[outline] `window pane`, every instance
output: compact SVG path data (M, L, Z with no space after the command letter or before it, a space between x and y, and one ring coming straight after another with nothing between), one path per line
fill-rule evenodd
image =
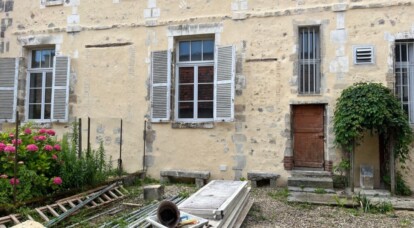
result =
M202 84L198 85L198 100L207 101L213 100L214 89L214 85L212 84Z
M193 110L194 104L191 102L179 102L179 110L178 117L181 118L193 118L194 116Z
M203 60L213 60L214 58L214 41L212 40L204 40L203 43Z
M29 102L32 103L41 103L42 101L42 89L30 89Z
M44 119L50 119L51 113L51 105L49 104L45 104Z
M52 89L45 89L45 103L51 103Z
M198 118L213 118L213 102L198 102Z
M198 70L198 82L202 83L207 82L213 82L214 80L214 67L212 66L208 66L204 67L199 67Z
M29 119L41 119L41 105L29 105Z
M183 41L179 43L179 61L190 61L190 42L188 41Z
M42 86L42 73L31 73L30 76L30 88L41 88Z
M33 50L32 53L32 57L31 61L32 61L31 67L34 68L40 68L41 56L41 51L37 50Z
M191 44L191 61L201 61L202 47L202 41L192 41Z
M53 73L49 72L47 73L46 74L46 85L44 86L48 87L52 87Z
M47 68L51 67L50 61L51 57L51 50L43 50L42 52L41 67L43 68Z
M192 85L180 85L179 88L179 101L192 101L194 98L194 86Z
M180 67L179 70L179 83L194 83L194 67Z

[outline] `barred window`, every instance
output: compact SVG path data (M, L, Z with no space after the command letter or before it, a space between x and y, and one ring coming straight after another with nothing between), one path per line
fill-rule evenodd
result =
M320 44L319 27L304 27L299 29L299 70L298 74L299 76L299 81L298 85L300 94L320 94L320 61L321 63L320 54Z
M414 91L412 91L414 87L414 41L410 40L411 41L397 41L395 48L395 92L397 97L400 101L405 112L408 114L410 123L414 123Z

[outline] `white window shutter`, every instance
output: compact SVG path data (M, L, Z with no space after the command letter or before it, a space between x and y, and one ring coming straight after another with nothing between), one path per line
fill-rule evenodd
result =
M215 84L214 89L215 93L214 100L214 120L217 122L229 122L233 121L234 117L234 92L235 70L235 46L222 46L216 47L215 70Z
M171 51L155 51L151 53L151 122L161 122L170 120L170 102L171 80Z
M51 116L52 122L68 122L69 97L69 88L70 66L70 58L67 56L54 56L53 80L52 99L52 103L51 107L52 111Z
M19 62L18 58L0 58L0 122L15 122L15 115L17 103L18 75Z

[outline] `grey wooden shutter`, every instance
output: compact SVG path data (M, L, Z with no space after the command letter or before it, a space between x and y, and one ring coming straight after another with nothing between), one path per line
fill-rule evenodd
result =
M70 65L70 58L66 56L54 56L53 80L52 101L51 109L52 107L52 112L51 117L52 121L57 122L68 122L69 85Z
M18 68L19 62L17 58L0 58L0 122L15 122L15 116L17 101L17 96L18 74Z
M235 69L235 46L223 46L221 47L216 47L215 70L215 85L214 116L215 121L223 121L228 122L233 121L234 117L234 91Z
M151 59L151 122L155 122L170 121L170 101L171 79L171 55L170 51L156 51L152 52Z

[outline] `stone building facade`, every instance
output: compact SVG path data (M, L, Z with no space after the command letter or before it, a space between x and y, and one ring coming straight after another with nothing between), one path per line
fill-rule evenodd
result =
M142 170L145 164L149 175L158 178L161 169L210 170L213 179L240 179L253 170L281 173L280 185L284 185L293 167L304 167L329 170L340 161L342 155L334 144L332 119L336 101L342 90L356 82L379 82L396 91L409 115L414 117L414 107L411 96L414 86L410 81L414 76L414 2L410 0L250 0L182 0L178 1L156 0L32 0L26 1L0 0L1 37L0 44L0 128L5 129L12 126L14 110L18 110L23 121L31 121L66 132L70 122L78 118L92 118L92 146L103 141L112 158L117 158L120 136L119 120L123 119L123 165L127 172ZM378 139L367 134L365 143L358 148L363 152L360 163L372 163L372 155L378 156ZM407 183L414 189L414 175L406 174ZM378 165L376 160L373 164L378 175Z

